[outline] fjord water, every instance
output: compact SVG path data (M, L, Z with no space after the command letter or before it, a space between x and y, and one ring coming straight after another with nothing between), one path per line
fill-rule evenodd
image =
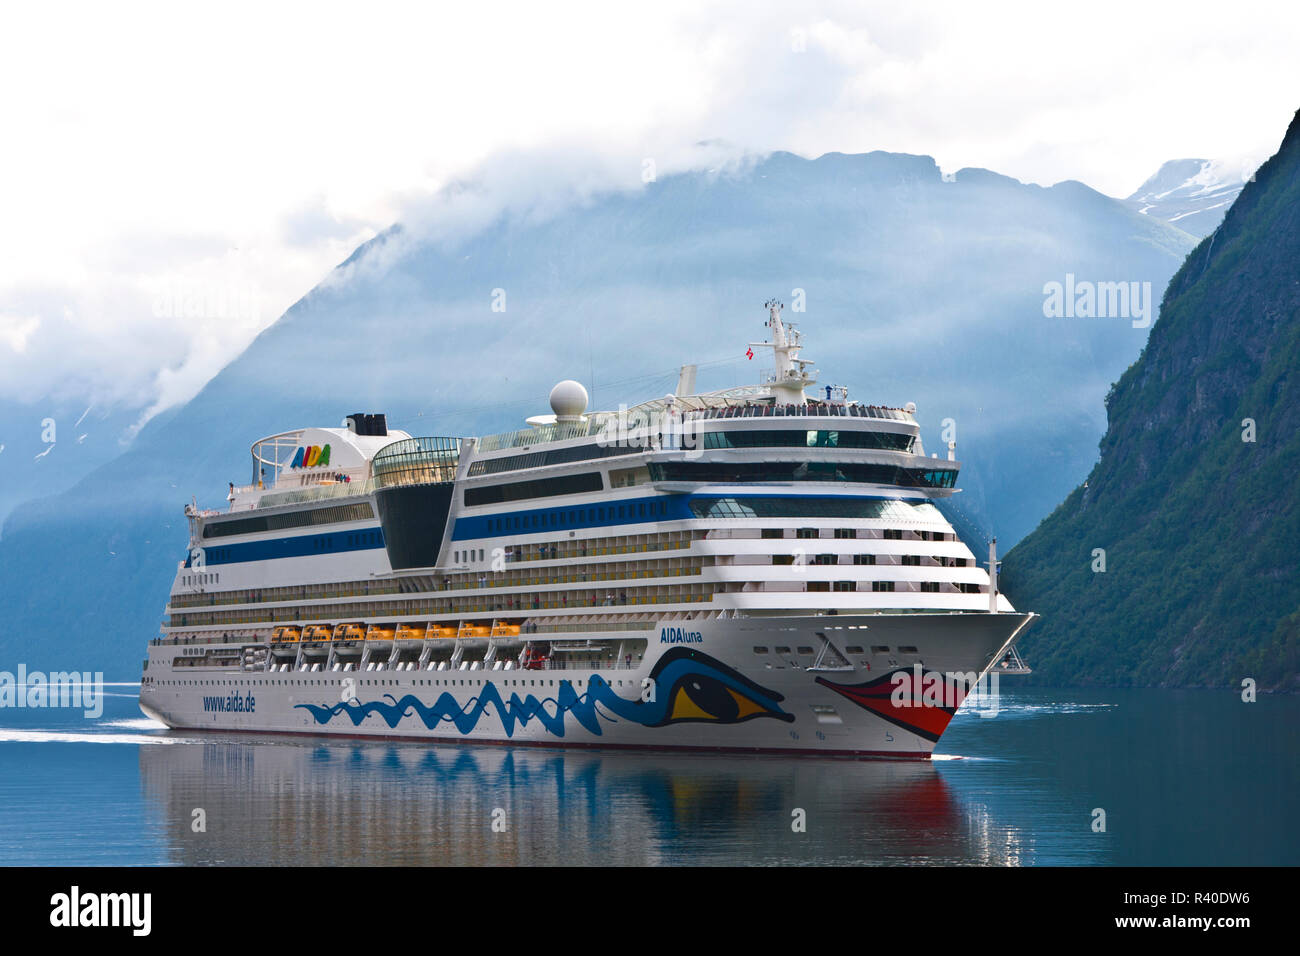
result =
M0 864L321 864L681 864L1294 865L1300 861L1300 829L1290 804L1300 782L1297 752L1300 698L1268 695L1249 705L1232 692L1143 690L1009 690L1005 679L996 717L960 712L931 763L407 744L169 732L139 715L132 685L110 687L102 717L90 721L76 711L0 710ZM804 810L806 832L793 832L794 811ZM1105 833L1093 830L1096 809L1105 810ZM207 826L195 833L196 810Z

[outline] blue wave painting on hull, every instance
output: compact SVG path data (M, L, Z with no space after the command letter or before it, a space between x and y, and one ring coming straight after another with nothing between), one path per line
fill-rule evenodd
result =
M513 737L516 728L537 719L553 736L564 737L568 713L593 736L602 734L600 718L623 719L649 727L688 722L737 723L762 716L790 722L795 718L778 707L783 695L758 685L725 664L698 651L676 646L661 656L650 675L655 691L652 700L622 698L600 675L591 675L585 692L579 695L569 680L561 680L555 696L540 699L531 693L522 698L513 692L504 700L495 683L488 682L463 706L446 690L430 705L413 694L363 702L354 699L330 705L298 704L294 707L309 711L318 724L325 724L342 713L357 727L375 713L392 729L411 714L417 716L427 729L437 729L444 721L452 723L462 735L472 732L483 715L494 707L507 737Z

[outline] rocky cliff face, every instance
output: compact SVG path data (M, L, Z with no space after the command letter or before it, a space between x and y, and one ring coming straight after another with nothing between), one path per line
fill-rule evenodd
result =
M1297 113L1280 149L1245 187L1218 229L1199 244L1170 282L1147 347L1107 396L1108 429L1100 444L1101 459L1086 481L1006 557L1003 584L1018 606L1039 610L1045 617L1023 646L1042 682L1224 687L1250 677L1264 687L1300 690L1297 626L1300 622L1300 415L1300 117Z

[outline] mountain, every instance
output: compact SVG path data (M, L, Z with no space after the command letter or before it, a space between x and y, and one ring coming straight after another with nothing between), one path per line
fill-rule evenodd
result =
M1004 559L1003 585L1019 606L1038 609L1044 616L1022 647L1041 681L1116 685L1237 687L1250 677L1262 688L1300 690L1300 569L1295 550L1300 530L1300 282L1300 112L1278 151L1245 186L1214 236L1198 245L1168 285L1159 319L1141 358L1120 377L1107 399L1109 426L1100 444L1101 458L1085 482ZM1105 549L1105 573L1093 572L1094 549Z
M126 407L100 408L86 400L61 397L34 402L0 401L0 523L18 505L33 498L60 493L70 488L95 469L120 455L127 446L127 436L144 409Z
M1193 243L1186 234L1073 181L1042 189L984 170L964 169L948 182L930 157L877 152L806 159L782 152L745 165L664 177L634 191L598 193L566 206L504 214L459 235L439 207L368 242L263 333L189 403L144 427L127 453L99 468L67 492L16 508L0 538L0 579L4 584L0 648L29 665L133 674L140 642L156 633L167 590L186 542L182 506L195 494L203 506L220 505L228 482L249 480L248 445L258 437L308 424L333 424L354 411L386 411L393 426L424 435L482 434L522 427L524 416L546 411L549 388L564 377L587 382L596 408L658 396L673 389L681 362L700 362L700 389L757 381L765 366L745 360L746 343L764 334L762 301L776 294L803 328L822 383L850 385L853 399L897 405L917 402L927 444L939 452L944 418L954 420L964 490L953 510L977 536L994 529L1005 546L1027 532L1091 467L1105 423L1100 399L1142 348L1157 297ZM1077 281L1136 283L1138 317L1049 318L1044 287Z
M1125 201L1141 214L1158 218L1198 238L1208 236L1222 221L1225 213L1240 193L1254 168L1252 164L1225 160L1179 159L1166 162Z

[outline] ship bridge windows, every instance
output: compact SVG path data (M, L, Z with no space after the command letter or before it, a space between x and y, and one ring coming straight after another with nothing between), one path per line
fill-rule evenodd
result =
M330 524L373 519L374 513L369 502L347 504L283 513L227 520L211 520L204 525L203 538L221 537L295 528L307 526Z
M954 488L958 471L953 468L908 468L903 466L840 461L764 462L680 461L649 463L650 479L655 482L686 481L727 484L754 482L824 481L880 484L904 487Z
M708 449L722 449L780 447L844 448L912 452L916 437L906 433L865 430L830 430L774 429L745 430L736 429L703 432L703 448Z
M528 499L601 491L604 487L601 472L587 472L578 474L467 488L464 493L465 506L489 505ZM535 527L539 516L532 514L532 522Z
M582 445L525 454L478 460L471 464L468 476L473 477L507 471L527 469L643 453L646 449L615 444L605 445L591 443Z

